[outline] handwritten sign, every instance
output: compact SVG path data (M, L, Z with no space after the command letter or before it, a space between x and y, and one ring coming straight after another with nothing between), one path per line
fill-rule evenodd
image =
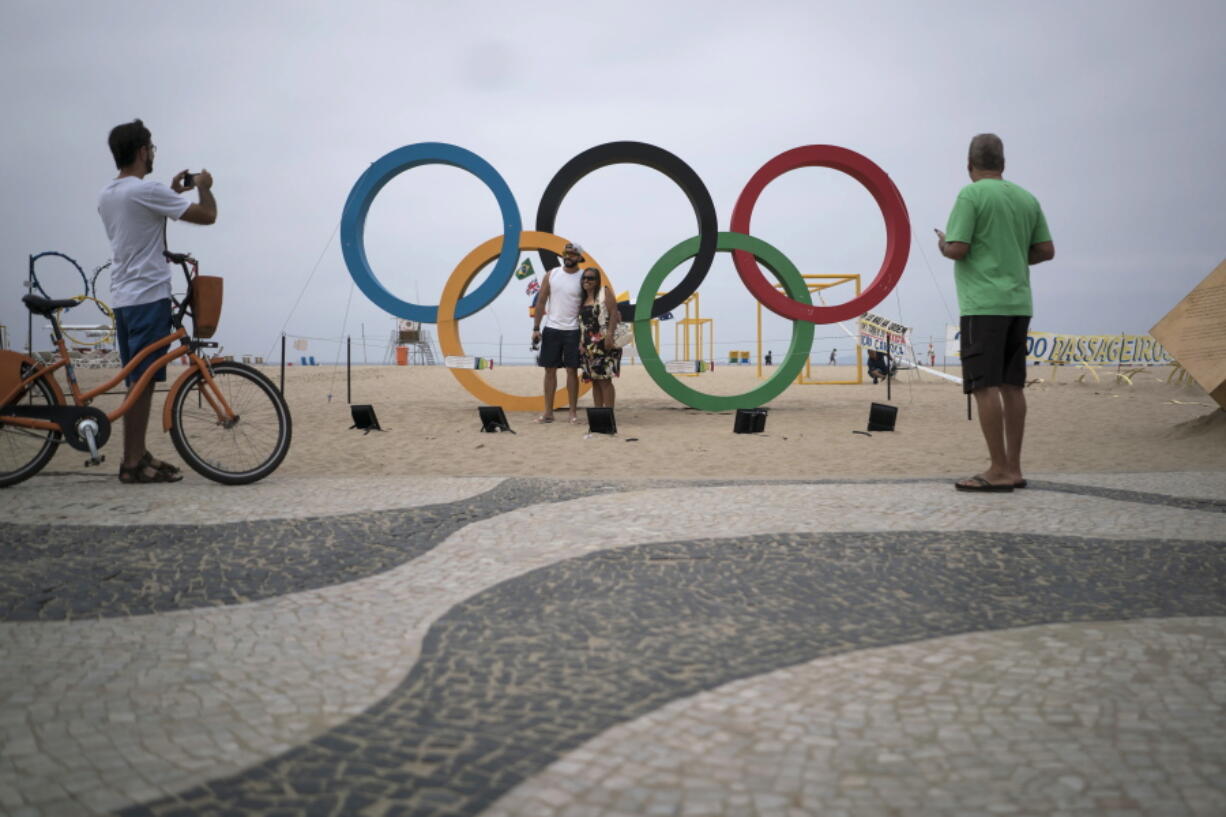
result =
M898 358L908 358L909 336L911 329L901 324L872 313L865 313L859 320L859 342L862 347L886 353Z

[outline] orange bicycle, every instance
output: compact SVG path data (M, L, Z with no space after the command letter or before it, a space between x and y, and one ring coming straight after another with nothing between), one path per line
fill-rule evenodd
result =
M231 361L214 361L200 355L199 350L218 346L206 340L215 331L221 310L221 278L198 275L198 262L187 254L166 253L168 259L181 266L189 284L183 300L172 299L173 332L136 354L111 380L85 393L80 390L58 317L60 311L78 306L78 299L54 300L29 294L22 301L33 314L50 319L57 355L45 365L15 351L0 351L0 487L16 484L40 472L62 443L89 454L86 466L103 463L99 449L109 440L111 425L129 410L137 395L151 387L155 370L186 355L188 368L169 388L163 411L163 425L184 461L202 476L226 484L250 484L274 472L289 451L292 424L289 407L275 384L255 368ZM161 354L143 374L118 408L107 414L89 403L118 384L145 359ZM64 368L74 404L68 405L54 373ZM194 330L190 335L182 324L184 317L191 316Z

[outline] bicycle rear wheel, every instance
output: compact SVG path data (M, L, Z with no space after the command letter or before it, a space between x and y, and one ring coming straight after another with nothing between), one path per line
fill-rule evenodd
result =
M170 434L175 447L188 465L205 477L226 484L248 484L267 476L278 467L288 452L292 434L291 414L285 400L274 384L255 368L235 362L220 362L211 365L212 380L238 418L232 423L224 422L207 398L214 395L200 371L193 372L174 397Z
M0 487L16 484L38 473L54 455L62 438L60 432L35 429L4 422L0 417ZM60 404L54 392L44 378L40 377L31 383L24 394L13 405L28 407L42 407Z

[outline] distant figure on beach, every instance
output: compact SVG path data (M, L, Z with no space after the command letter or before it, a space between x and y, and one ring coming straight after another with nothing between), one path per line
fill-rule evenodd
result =
M1028 266L1054 259L1054 245L1041 206L1034 196L1021 187L1002 178L1005 165L1003 143L996 134L978 134L970 143L967 168L972 182L960 190L944 232L937 230L939 252L955 262L955 279L961 315L961 355L965 393L974 395L991 462L988 470L954 484L958 491L1009 491L1026 486L1020 462L1026 412L1024 393L1027 333L1033 309Z
M593 397L596 407L613 407L615 400L613 378L619 376L622 349L612 345L620 318L616 299L610 286L601 286L600 271L590 267L583 271L581 280L582 298L579 315L581 329L580 350L583 380L592 384Z
M930 367L935 367L935 353L933 344L930 342L928 345L928 353L929 363Z
M828 364L832 366L837 365L837 348L832 348L829 358Z
M768 350L764 358L764 365L769 366L773 365L772 362L773 354L771 350Z
M144 349L172 332L171 313L172 272L165 251L166 218L204 225L215 223L217 208L211 189L212 177L206 169L189 176L187 169L175 174L170 186L144 177L153 172L156 149L150 133L139 118L112 128L107 141L119 174L100 191L97 208L111 245L113 265L111 269L111 300L121 361L125 365ZM178 467L152 457L146 446L146 433L154 394L152 383L135 400L123 418L124 454L119 470L119 481L126 483L176 482L183 478ZM154 354L138 365L125 378L130 391L158 355ZM180 195L194 185L198 192L198 203L192 203ZM154 383L167 380L164 366L153 377Z
M545 369L543 382L544 410L534 421L538 423L553 423L553 401L557 386L557 368L566 368L568 403L568 418L570 423L578 425L577 408L579 381L578 375L580 334L579 312L582 297L579 264L584 258L582 246L567 242L563 252L563 266L547 271L541 287L534 312L533 345L539 345L538 365Z

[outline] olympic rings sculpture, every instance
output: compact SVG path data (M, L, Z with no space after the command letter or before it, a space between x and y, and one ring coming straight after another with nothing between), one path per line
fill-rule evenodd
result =
M592 171L614 164L637 164L660 171L682 189L694 209L699 234L671 248L651 267L634 302L620 305L622 319L634 322L636 344L648 374L669 395L690 407L711 411L757 407L779 395L802 368L814 336L814 324L836 322L860 315L878 305L898 283L910 253L910 223L904 200L888 175L871 160L849 149L830 145L810 145L789 150L770 160L752 176L735 203L729 232L718 232L715 206L701 178L679 157L654 145L625 141L598 145L572 158L550 181L538 206L535 231L523 231L519 208L505 181L491 165L472 152L450 144L426 142L401 147L376 160L358 179L345 202L341 223L342 252L353 281L375 305L400 318L438 325L442 355L463 355L457 322L486 308L511 281L521 250L537 250L547 272L557 267L566 239L552 233L562 201L573 186ZM382 285L367 261L364 244L365 220L372 202L382 188L398 174L425 164L448 164L473 174L493 192L502 214L503 232L470 252L453 270L437 307L405 302ZM867 288L849 302L832 306L814 306L800 273L781 251L748 233L753 209L764 188L780 175L801 167L824 167L843 172L860 182L873 196L884 218L887 242L881 267ZM651 337L650 320L678 307L698 289L709 271L716 252L732 252L735 269L748 290L769 310L793 321L793 337L784 362L764 384L742 395L708 396L681 383L666 371ZM474 371L452 369L452 374L476 398L515 411L532 411L541 408L543 397L510 395L493 388ZM688 259L694 259L682 281L665 295L653 296L670 272ZM469 294L467 286L491 260L496 262L485 283ZM782 293L765 279L757 262L761 261L781 283ZM589 257L588 261L609 282L602 268ZM560 389L554 400L564 399Z
M114 339L115 325L114 313L107 303L98 297L97 284L100 274L111 266L112 261L107 261L94 269L91 279L77 261L66 254L56 251L46 251L30 256L29 269L30 285L49 300L54 298L45 290L36 272L36 262L45 257L58 257L67 260L80 276L83 282L83 294L71 296L77 302L92 301L108 321L108 325L89 331L100 332L98 338L78 337L71 333L79 330L68 327L63 328L63 335L75 346L95 346L110 342ZM57 315L63 312L57 309Z

